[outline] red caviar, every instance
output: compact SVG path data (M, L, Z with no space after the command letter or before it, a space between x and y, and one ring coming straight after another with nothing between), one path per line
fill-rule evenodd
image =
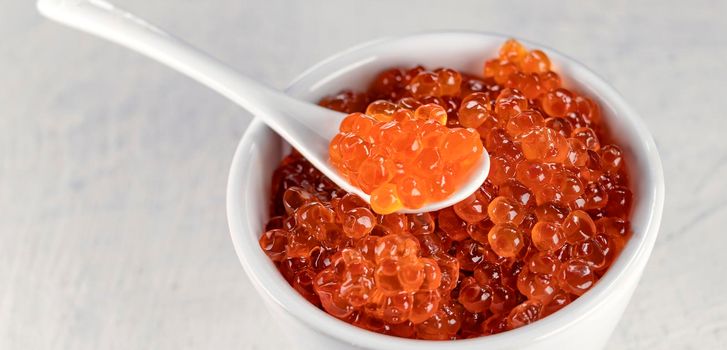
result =
M295 151L284 159L273 175L271 217L259 244L294 289L312 303L333 316L364 329L400 337L439 340L460 339L495 334L532 323L554 313L592 288L608 269L631 235L630 212L633 198L627 179L624 149L610 143L596 102L563 86L543 51L528 50L512 39L503 46L497 58L484 63L484 77L469 76L447 68L429 71L422 67L385 70L375 79L367 93L344 92L321 100L321 105L351 114L342 121L339 134L331 146L331 161L350 172L350 178L373 197L371 207L359 197L342 191ZM445 197L455 189L465 167L454 167L470 161L478 145L486 145L493 166L488 178L474 194L451 207L436 212L416 214L393 213L402 206L417 207L432 199Z
M452 193L468 178L483 153L483 145L479 135L475 129L447 128L447 111L441 105L433 103L421 104L413 110L384 100L378 100L369 104L365 114L354 112L345 117L339 127L340 132L332 140L329 147L330 161L352 184L356 184L365 192L371 195L371 207L378 214L389 214L404 208L419 209L429 202L443 199ZM436 73L419 73L408 86L414 96L436 94L459 92L460 75L456 71L445 69ZM446 187L441 186L442 181L446 183Z

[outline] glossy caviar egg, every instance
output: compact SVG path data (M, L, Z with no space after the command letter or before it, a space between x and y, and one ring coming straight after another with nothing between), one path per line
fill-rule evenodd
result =
M571 244L580 242L596 234L596 228L595 224L589 215L585 212L581 210L577 210L570 213L565 219L563 223L563 230L566 240Z
M519 90L525 98L532 100L541 96L544 92L540 80L539 74L518 72L510 75L504 85L509 88Z
M303 189L299 187L291 187L286 190L283 195L282 201L286 211L288 214L292 214L299 208L308 203L313 199L312 195L307 192Z
M524 240L520 231L513 225L505 223L496 225L491 229L488 235L488 241L493 251L502 257L515 257L524 245Z
M371 192L383 184L393 179L396 172L395 164L391 160L384 156L379 155L375 155L364 160L359 167L357 177L357 182L361 188L365 191Z
M528 73L547 73L550 69L550 60L544 52L540 50L532 50L524 57L521 65L523 72Z
M547 72L539 74L542 88L546 91L553 91L557 89L561 86L561 80L560 76L556 73L552 71Z
M441 87L438 79L437 74L432 73L428 72L422 72L413 78L413 79L407 86L415 98L423 98L429 96L441 96Z
M348 90L322 99L320 105L347 113L329 147L330 163L371 197L370 203L337 187L294 150L273 173L269 220L259 238L260 246L295 292L332 316L366 330L399 337L438 340L463 339L494 334L525 326L553 314L592 288L614 262L632 235L631 209L635 200L628 176L628 151L612 141L597 102L564 84L543 50L529 50L513 39L505 43L495 57L484 62L484 76L465 74L449 68L405 67L390 68L375 76L365 94ZM455 205L434 212L411 214L396 213L402 208L416 208L451 195L486 148L490 156L490 173L480 189Z
M456 96L460 93L460 89L462 81L462 78L460 73L452 69L445 68L437 71L436 75L440 90L441 95Z
M374 189L371 193L371 206L374 211L381 214L385 214L392 213L404 207L397 193L397 188L395 184L388 183Z
M414 209L421 208L426 202L428 196L431 191L431 184L424 179L412 176L404 176L398 180L396 184L397 188L397 193L402 203L405 207Z
M265 232L261 237L259 241L261 247L270 258L274 261L279 261L283 259L286 255L286 249L288 234L284 230L278 229L273 229Z
M456 214L463 220L469 223L475 223L484 220L488 215L487 210L489 203L489 199L483 192L478 190L474 193L460 202L454 205L453 208Z
M492 293L489 286L482 286L472 277L466 277L460 284L460 288L458 300L468 312L479 313L488 310L491 302Z
M337 94L329 96L323 98L319 103L323 107L345 113L361 112L360 111L366 108L368 101L366 94L360 93L355 93L349 90L344 90Z
M546 251L553 251L559 249L565 242L565 234L560 224L556 222L540 221L535 224L532 230L532 241L539 250Z
M506 88L501 91L495 102L495 112L500 119L506 121L527 109L529 104L527 99L523 96L521 92L515 89Z
M377 121L373 118L365 114L361 113L353 113L346 116L339 126L339 131L346 133L353 133L359 135L368 135L368 133Z
M483 150L483 146L478 134L473 129L463 129L454 129L447 133L443 141L441 149L442 151L442 156L444 160L453 164L457 163L467 162L471 164L481 156Z
M558 273L558 278L563 289L575 295L581 295L593 286L595 282L595 273L587 263L580 259L573 259L563 263Z
M509 328L512 329L526 325L538 320L541 316L543 306L539 301L533 300L529 300L517 306L511 310L507 318L507 323Z
M465 127L476 128L480 126L491 115L492 109L489 96L484 93L474 93L467 96L462 102L458 114L460 123Z
M533 209L534 209L536 203L534 195L530 189L515 179L509 179L500 185L499 189L500 195L513 199L526 213Z
M412 310L409 319L413 324L420 324L432 317L438 311L441 298L439 291L435 289L436 290L422 290L414 293L412 299Z
M397 90L403 88L403 74L401 70L397 68L392 68L382 72L374 79L368 91L379 98L391 98L396 94Z
M576 106L575 105L573 94L570 91L560 88L555 90L547 92L542 99L542 107L546 114L552 117L562 117L574 111Z
M500 156L490 156L490 171L488 175L489 181L496 185L500 185L509 180L510 179L514 178L516 169L510 161L506 157Z
M417 108L414 114L414 118L426 121L427 120L433 120L439 123L439 124L446 125L447 119L447 114L446 110L442 107L436 104L426 104L418 107Z
M512 75L517 73L518 69L517 65L513 63L506 60L499 60L498 64L494 71L494 79L497 84L505 84Z
M362 208L355 208L347 212L343 225L343 231L349 238L358 239L363 237L372 231L375 222L375 218L371 211L366 208L360 207Z
M600 143L598 137L593 129L586 127L576 128L572 133L572 137L573 137L581 141L585 145L587 149L594 151L599 151L600 147Z
M511 137L515 138L529 131L538 127L542 127L545 126L543 116L539 112L532 110L526 110L519 113L510 119L506 127L506 130Z
M617 172L621 168L623 161L622 151L618 146L614 145L605 145L601 150L601 167L606 170L610 172Z
M508 39L501 47L499 53L499 59L507 61L516 63L521 61L527 54L527 49L520 43L516 40L512 39Z
M366 115L372 116L374 118L378 121L391 121L393 114L397 111L397 107L394 103L387 101L383 100L379 100L373 102L369 104L366 110Z
M536 161L541 161L557 163L561 163L565 161L568 155L569 148L568 147L567 139L550 128L542 127L534 127L520 136L523 153L526 159Z
M502 196L499 196L490 202L487 209L490 220L495 224L508 223L515 225L519 225L525 217L524 209L514 200L510 198Z

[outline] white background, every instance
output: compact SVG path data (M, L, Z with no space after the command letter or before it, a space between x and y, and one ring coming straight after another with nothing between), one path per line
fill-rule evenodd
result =
M291 348L283 329L272 323L238 263L227 232L224 204L227 169L234 149L251 116L214 93L168 69L123 49L39 18L30 1L0 0L0 349L258 349ZM468 29L509 33L554 47L585 63L612 83L643 116L659 146L666 174L667 197L661 233L642 281L608 349L714 349L727 347L727 272L725 268L727 196L727 1L533 1L513 3L504 1L373 1L119 0L121 5L216 55L248 75L280 88L311 64L342 49L378 37L435 29Z

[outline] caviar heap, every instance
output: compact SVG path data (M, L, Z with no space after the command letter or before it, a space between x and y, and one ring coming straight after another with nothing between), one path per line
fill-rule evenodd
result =
M491 156L491 173L479 189L466 200L434 213L377 215L362 199L339 189L294 150L274 172L271 215L259 244L293 288L313 304L333 316L364 329L401 337L440 340L469 338L498 333L532 323L557 311L590 289L608 269L632 233L629 222L632 194L628 185L622 150L610 142L596 102L562 86L559 76L551 70L548 58L541 50L529 51L512 39L503 45L498 57L484 63L484 76L478 77L443 69L430 72L421 67L385 70L376 78L367 93L344 92L324 99L321 105L344 112L376 115L370 107L386 105L395 121L395 114L425 113L420 108L447 112L446 127L475 129ZM342 129L355 131L361 121L377 125L362 114L354 114ZM437 126L444 116L421 118L423 125ZM447 183L435 183L432 188L442 192ZM452 156L440 150L440 157Z
M437 103L423 103L410 97L410 104L404 105L385 100L378 100L369 104L365 113L354 112L345 117L339 127L340 132L331 141L329 149L330 161L351 183L371 195L370 201L373 211L380 214L390 214L404 207L414 209L420 208L429 202L444 199L466 181L482 157L483 145L478 132L471 128L447 128L447 111ZM460 92L461 76L458 72L448 69L443 69L433 73L423 73L416 76L405 88L414 96L425 97L459 96Z

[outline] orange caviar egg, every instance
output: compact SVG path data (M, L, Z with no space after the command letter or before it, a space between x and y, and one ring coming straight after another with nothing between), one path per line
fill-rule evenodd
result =
M378 121L388 121L392 119L394 114L398 108L396 104L385 100L379 100L371 103L366 109L366 114L374 118Z
M493 78L496 74L500 63L499 59L492 59L485 61L483 68L483 73L484 77L489 78Z
M368 208L359 207L351 210L346 213L346 217L343 224L343 232L350 238L359 239L371 232L375 223L375 217Z
M559 223L556 222L538 221L532 229L531 233L532 237L532 241L535 246L542 251L553 251L562 247L565 242L565 235Z
M570 137L571 133L573 129L573 126L571 121L565 118L559 117L549 117L545 119L545 126L554 130L564 137Z
M467 311L474 313L482 312L488 310L491 302L492 293L489 286L480 286L478 282L472 277L467 277L461 282L458 300Z
M531 50L523 59L521 65L523 72L528 73L547 73L550 69L550 60L544 52L540 50Z
M465 127L472 128L476 128L483 124L487 118L491 115L491 105L489 96L484 93L473 93L466 97L461 103L458 115L460 123Z
M500 92L495 102L495 113L503 120L507 120L526 110L529 104L527 99L518 90L506 88Z
M447 114L446 110L442 107L436 104L427 104L418 106L414 114L414 118L421 120L433 120L437 122L442 125L446 125L447 121Z
M588 150L585 144L581 140L574 138L567 139L568 145L568 154L565 161L565 164L575 167L583 167L588 161L589 156L587 150Z
M600 150L600 143L596 134L594 130L590 128L586 127L576 128L572 133L572 137L576 139L581 141L586 147L588 149L596 152Z
M550 128L536 126L525 133L520 135L520 139L523 152L526 159L557 163L562 163L567 159L569 148L567 139Z
M270 258L274 261L280 261L286 256L287 234L284 230L278 229L271 229L273 230L266 231L261 237L259 242L261 247Z
M575 210L568 215L564 220L563 225L563 231L565 235L565 239L572 244L582 241L596 234L596 228L595 224L589 215L585 211L579 210Z
M525 217L523 209L516 201L510 198L502 196L499 196L490 202L487 209L490 220L495 224L506 223L511 223L515 225L519 225Z
M509 88L516 89L522 93L527 99L534 99L542 95L544 91L541 83L540 82L540 76L536 74L529 74L518 72L510 75L504 85Z
M378 187L371 192L371 206L374 211L381 214L387 214L392 213L402 208L403 205L397 192L397 186L389 182Z
M518 69L517 65L513 63L506 60L500 60L495 68L494 75L494 79L496 83L501 84L506 84L510 76L517 73Z
M500 156L490 156L490 171L488 175L488 179L495 185L499 185L503 183L508 180L513 178L515 174L515 168L509 161L506 157Z
M602 147L600 151L601 159L601 167L609 172L616 172L620 169L623 162L623 158L621 149L615 145L607 145Z
M350 90L344 90L337 94L325 97L318 104L329 109L345 113L359 112L366 108L369 98L363 93L355 93Z
M542 108L549 116L556 117L562 117L574 111L576 107L572 93L565 89L560 88L546 93L542 99Z
M488 241L493 251L502 257L515 257L522 248L524 244L522 234L514 225L505 223L496 225L491 229L488 235Z
M364 94L347 90L320 100L322 106L347 113L329 147L330 163L372 198L369 203L340 189L294 150L273 172L270 217L259 239L260 249L270 258L292 289L321 310L356 327L397 337L437 340L463 339L500 333L536 322L560 310L593 287L618 257L631 236L631 209L635 200L628 178L628 150L613 142L597 102L564 84L543 50L529 50L515 40L506 42L496 56L484 62L484 75L474 76L443 67L432 71L422 66L386 69L376 76ZM478 190L457 204L434 212L411 214L397 213L404 208L417 208L455 193L486 147L490 157L490 174Z
M344 118L339 127L339 131L343 133L351 133L359 135L367 135L371 129L377 121L371 117L362 113L353 113Z
M438 222L439 227L448 238L454 241L461 241L466 239L470 236L467 231L467 222L461 219L452 208L447 208L439 211Z
M437 71L437 81L439 85L441 95L450 96L456 96L459 94L462 81L461 74L455 70L446 68Z
M438 310L441 297L437 290L423 290L414 293L412 300L412 310L409 319L412 324L420 324L431 318Z
M358 170L358 184L364 191L371 192L371 191L392 179L396 170L395 165L392 161L381 155L375 155L375 156L365 159L361 164Z
M441 122L434 119L429 119L419 126L419 134L423 147L424 147L423 152L428 151L436 151L437 154L439 154L439 146L443 143L445 135L448 133L448 128L439 127L443 124Z
M445 161L452 163L458 162L459 165L466 164L471 164L480 158L483 151L483 146L479 136L473 129L460 129L453 129L445 135L441 148L442 152L442 156Z
M420 208L425 204L431 190L430 187L432 185L423 179L411 176L405 176L398 180L396 185L397 193L403 205L408 208L415 209Z
M533 300L528 300L517 306L511 310L507 318L507 323L509 328L514 329L531 323L540 319L543 306L539 301Z
M561 85L561 80L560 76L556 73L552 71L549 71L544 73L539 74L542 89L546 92L552 91L558 89Z
M397 104L400 109L403 109L414 110L423 104L422 103L422 102L412 97L404 97L400 99L399 100Z
M475 223L484 220L488 215L487 210L489 203L489 198L481 191L479 190L474 193L460 202L454 205L453 209L457 215L463 220L469 223Z
M527 54L527 49L520 43L516 40L512 39L508 39L501 47L499 53L499 59L507 61L516 63L521 61Z
M369 89L370 94L378 97L376 98L391 98L395 96L398 90L402 88L403 72L397 68L393 68L384 71L379 74L371 85Z
M414 77L414 78L408 86L412 94L416 98L422 98L430 96L437 96L441 95L441 88L439 80L437 74L427 72L423 72Z
M543 117L539 112L531 110L527 110L519 113L510 119L506 127L506 130L510 136L514 138L519 136L536 128L544 126L544 121Z
M562 287L569 292L576 295L581 295L586 291L591 288L595 281L596 277L594 272L586 262L580 259L571 259L563 264L558 272L557 278L558 278Z

